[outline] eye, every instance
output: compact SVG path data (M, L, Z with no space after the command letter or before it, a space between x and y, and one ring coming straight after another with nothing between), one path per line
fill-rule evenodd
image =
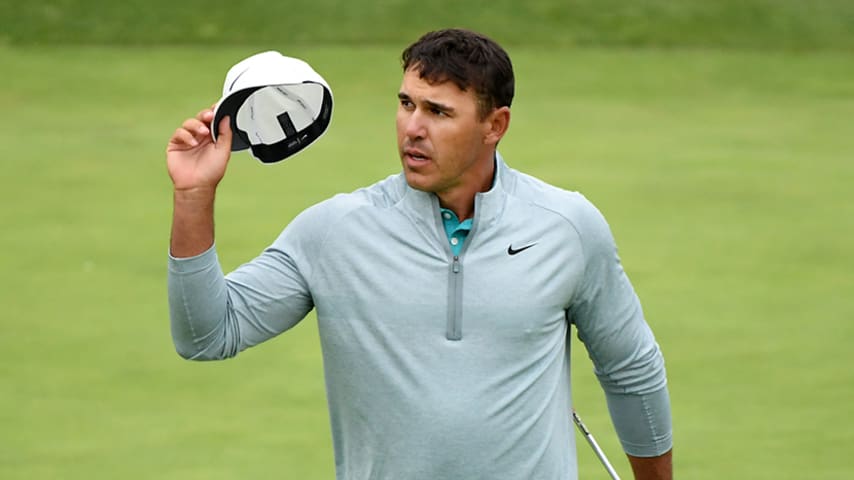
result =
M405 109L409 110L414 108L414 103L410 100L401 98L400 101L400 106L404 108Z
M434 107L430 109L431 113L437 116L444 117L448 116L447 112L446 112L440 108Z

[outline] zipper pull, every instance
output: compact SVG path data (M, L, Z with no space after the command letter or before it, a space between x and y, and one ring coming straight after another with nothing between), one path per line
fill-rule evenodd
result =
M459 273L460 269L459 261L459 257L458 256L454 256L453 261L453 266L452 270L454 274Z

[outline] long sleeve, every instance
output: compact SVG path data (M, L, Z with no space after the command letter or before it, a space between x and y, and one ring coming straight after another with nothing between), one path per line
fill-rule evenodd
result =
M170 256L168 260L168 292L172 337L177 351L182 357L195 360L214 360L232 357L241 351L282 333L300 321L313 307L308 287L291 255L285 253L289 246L288 236L283 233L282 237L255 259L224 277L214 247L195 257L178 259Z
M585 256L585 274L570 310L570 318L577 327L579 339L583 342L594 365L594 371L605 393L613 423L626 453L636 456L647 457L660 455L672 447L672 434L670 404L663 356L646 321L638 298L620 263L615 243L606 221L592 205L580 219L578 227Z

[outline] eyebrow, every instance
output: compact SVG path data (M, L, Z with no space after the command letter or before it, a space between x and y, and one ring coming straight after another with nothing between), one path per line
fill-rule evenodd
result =
M440 103L429 100L425 100L422 102L430 108L430 109L434 109L449 113L455 112L455 109L453 107ZM413 99L410 96L403 92L399 92L398 95L399 100L404 101L410 101L414 103Z

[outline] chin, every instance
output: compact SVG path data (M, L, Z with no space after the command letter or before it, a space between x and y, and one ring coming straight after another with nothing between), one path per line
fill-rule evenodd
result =
M419 175L411 171L404 169L404 174L408 185L412 188L417 190L431 193L435 191L431 182L422 175Z

